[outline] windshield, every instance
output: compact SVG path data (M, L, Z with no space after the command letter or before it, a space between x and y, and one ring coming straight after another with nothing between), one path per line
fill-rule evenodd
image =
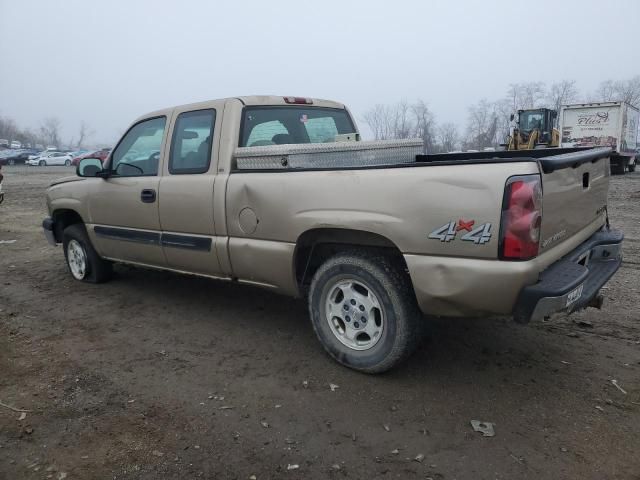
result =
M347 111L342 109L300 106L279 106L277 107L248 107L244 109L241 136L239 146L246 147L285 144L301 144L334 142L337 135L355 133L355 128Z
M524 112L520 114L519 128L523 131L531 131L534 129L542 129L544 122L544 117L543 113L539 112Z

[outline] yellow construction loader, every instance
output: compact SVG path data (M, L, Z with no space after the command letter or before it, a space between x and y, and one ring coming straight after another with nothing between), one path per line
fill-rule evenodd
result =
M559 131L555 126L558 111L544 108L539 109L534 109L518 110L516 125L508 139L508 150L525 150L529 149L558 147L560 138ZM514 121L515 115L511 114L511 121Z

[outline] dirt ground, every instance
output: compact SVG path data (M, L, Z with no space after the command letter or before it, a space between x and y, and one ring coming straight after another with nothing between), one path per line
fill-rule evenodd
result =
M543 479L640 479L640 310L637 306L640 276L640 173L612 178L610 209L612 223L626 232L624 265L604 290L605 307L522 327L504 319L437 320L432 338L403 366L385 375L369 376L340 367L326 356L312 332L304 303L250 287L118 265L114 281L99 286L77 283L66 270L61 249L48 246L41 232L41 220L46 214L44 191L51 180L74 172L63 167L4 167L6 202L0 206L0 240L17 240L0 244L0 402L29 412L20 420L21 414L0 405L0 479L245 479L298 478ZM470 419L495 423L495 437L485 437L471 429Z

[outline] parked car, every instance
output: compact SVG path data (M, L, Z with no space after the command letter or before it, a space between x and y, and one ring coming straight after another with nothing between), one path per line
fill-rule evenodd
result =
M67 152L74 158L74 159L83 155L84 155L90 151L82 149L80 150L76 150Z
M46 150L40 152L36 154L30 155L25 163L25 165L34 166L38 166L40 161L44 160L54 153L53 151L46 151Z
M29 155L28 160L32 160L39 157L49 153L49 151L45 150L41 150L36 153Z
M93 153L94 157L92 158L98 158L102 160L106 160L108 156L111 151L111 148L103 148L94 152Z
M17 141L12 141L10 145L11 148L14 149L18 149L22 148L22 146L21 142Z
M5 164L4 159L14 153L12 150L8 149L2 149L4 150L0 150L0 164Z
M552 314L602 306L601 288L620 267L623 234L608 227L607 206L610 148L531 150L524 158L507 151L422 155L422 143L409 140L360 142L339 140L357 133L356 124L344 105L331 101L293 97L255 96L217 100L164 109L138 118L115 147L106 166L94 158L81 161L75 176L55 181L46 193L49 216L43 221L44 234L52 244L62 243L68 270L75 280L98 283L110 279L113 262L130 263L264 287L283 294L307 298L310 319L320 343L335 361L370 374L388 370L409 356L426 330L430 317L510 315L518 322L541 321Z
M0 157L0 163L7 165L11 165L23 163L27 162L29 158L35 151L30 149L25 149L21 150L11 150L6 154Z
M94 151L77 156L72 159L72 165L77 166L82 159L87 158L99 158L104 163L108 156L111 150L110 148L105 148L98 150Z
M36 158L27 160L26 164L33 166L58 166L62 165L67 166L71 166L72 156L64 152L54 151L44 153Z
M80 160L84 159L85 158L98 158L91 155L95 152L91 151L89 152L83 152L73 156L72 160L72 164L73 166L77 166Z

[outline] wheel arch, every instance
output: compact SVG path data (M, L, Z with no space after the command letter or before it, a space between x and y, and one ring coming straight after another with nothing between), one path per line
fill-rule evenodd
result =
M356 249L361 250L365 249L375 251L397 259L401 264L402 268L408 272L407 266L400 250L394 242L382 235L364 230L337 228L315 228L306 231L297 238L294 254L294 272L300 295L304 296L314 274L323 261L336 253Z
M84 220L78 212L72 209L66 208L60 208L52 212L52 218L54 222L54 236L57 242L62 242L62 238L64 229L71 225L80 223L85 224Z

